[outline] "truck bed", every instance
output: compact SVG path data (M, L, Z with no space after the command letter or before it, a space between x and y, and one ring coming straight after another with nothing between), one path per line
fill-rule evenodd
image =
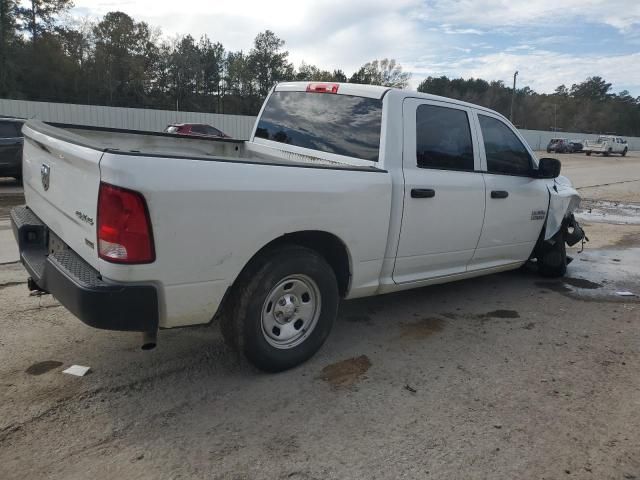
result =
M229 139L222 139L133 130L43 122L36 120L29 120L26 126L38 132L63 141L101 151L128 155L179 158L196 160L233 161L245 163L262 163L293 166L363 170L371 170L371 168L288 152L252 144L243 140Z

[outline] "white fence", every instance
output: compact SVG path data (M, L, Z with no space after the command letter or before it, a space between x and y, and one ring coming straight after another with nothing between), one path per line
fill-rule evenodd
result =
M27 101L0 99L0 115L27 118L37 118L44 121L149 131L162 131L168 124L176 122L205 123L215 126L234 138L241 139L249 138L255 119L251 116L189 112L179 112L164 110L140 109ZM556 137L583 140L597 138L597 135L571 132L557 132L530 130L519 130L534 150L544 150L550 139ZM640 150L640 137L626 137L630 150Z
M24 118L37 118L44 121L106 127L151 131L163 131L168 124L177 122L204 123L212 125L234 138L243 139L249 138L255 118L251 116L233 115L146 109L141 109L70 104L0 99L0 115Z

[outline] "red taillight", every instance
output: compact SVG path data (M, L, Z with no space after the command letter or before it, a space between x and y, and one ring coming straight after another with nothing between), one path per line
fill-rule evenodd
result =
M330 93L335 94L338 92L339 84L335 83L309 83L306 89L306 92L319 93Z
M131 264L138 263L149 263L155 261L155 255L150 221L146 204L144 197L140 193L101 182L99 191L97 220L98 232L98 250L100 258L111 262Z

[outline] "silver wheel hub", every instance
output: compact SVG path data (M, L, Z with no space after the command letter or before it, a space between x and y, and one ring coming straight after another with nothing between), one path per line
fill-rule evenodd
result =
M261 316L261 326L265 340L271 345L280 349L292 348L304 342L316 326L320 313L321 298L319 289L315 281L306 275L298 274L285 277L273 287L267 296L264 303Z

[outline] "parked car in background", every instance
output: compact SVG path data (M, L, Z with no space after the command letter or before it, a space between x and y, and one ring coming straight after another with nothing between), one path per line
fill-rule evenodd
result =
M570 140L570 143L572 147L572 153L579 153L583 151L584 147L584 141L582 140Z
M22 158L23 142L23 136L21 131L24 120L12 118L0 118L0 177L13 177L21 181L22 173L21 162Z
M208 124L190 123L176 123L168 125L164 131L165 133L169 133L181 135L188 135L203 136L219 138L232 138L220 130Z
M602 135L594 142L587 140L584 149L584 151L588 157L593 153L599 153L605 156L608 156L612 154L619 154L624 157L628 151L628 145L626 140L620 137L608 135Z
M568 139L564 138L552 138L546 148L547 153L555 152L558 153L573 153L573 145Z
M517 129L502 115L486 108L442 97L373 85L293 82L278 84L271 90L248 141L177 136L74 126L56 127L31 119L25 126L24 172L26 206L12 209L11 219L31 289L48 291L84 322L97 328L144 332L143 347L155 346L157 329L202 324L219 317L225 340L262 370L277 371L292 367L311 357L328 337L336 316L339 299L363 297L516 269L532 258L543 276L563 276L569 261L564 244L573 245L585 235L572 216L581 199L567 178L560 176L560 161L550 158L538 159Z

